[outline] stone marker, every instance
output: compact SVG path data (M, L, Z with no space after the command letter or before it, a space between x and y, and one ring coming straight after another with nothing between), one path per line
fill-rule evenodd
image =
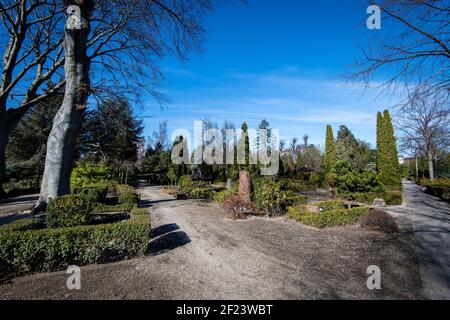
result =
M308 212L313 213L319 213L321 212L320 207L313 205L307 205L306 208Z
M250 173L247 171L240 171L239 174L239 194L241 198L245 201L250 203L251 201L251 186Z
M379 198L375 198L377 199L374 199L372 206L375 207L379 208L383 208L386 207L386 203L384 199Z

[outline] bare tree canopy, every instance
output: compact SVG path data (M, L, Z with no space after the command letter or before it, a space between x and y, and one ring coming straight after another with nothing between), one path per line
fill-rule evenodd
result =
M416 156L421 155L425 155L428 159L429 164L430 178L434 179L433 161L442 150L447 150L450 146L450 101L447 95L443 92L437 92L430 96L429 89L426 85L421 85L416 88L409 98L410 102L409 104L398 117L398 127L402 135L400 142L404 150L408 150Z
M87 42L87 55L90 62L90 85L89 92L103 97L117 94L139 98L148 93L163 103L164 97L159 93L158 88L162 75L156 62L167 54L174 54L184 60L190 52L200 50L203 33L202 23L204 15L213 8L212 0L98 0L90 13L90 32ZM30 107L63 89L65 84L63 69L65 60L63 48L66 10L68 5L79 4L84 1L36 0L2 0L0 4L0 53L3 57L3 66L0 84L0 192L5 170L5 149L10 133ZM50 80L54 83L52 90L44 90L44 84Z
M364 59L358 63L356 72L352 73L350 79L362 80L368 87L375 83L377 87L394 91L415 87L419 83L428 83L427 89L432 93L436 91L448 91L450 87L450 1L446 0L377 0L369 2L380 7L382 12L383 30L388 29L390 34L386 36L386 32L382 32L382 36L371 43L368 48L363 49ZM377 79L383 79L381 85Z

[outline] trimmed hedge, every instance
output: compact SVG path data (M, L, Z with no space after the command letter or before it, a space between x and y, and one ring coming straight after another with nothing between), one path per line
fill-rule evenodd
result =
M118 201L121 204L137 204L139 201L139 196L135 193L134 188L128 185L118 185L117 187Z
M66 228L22 231L6 231L0 232L0 279L8 277L38 272L47 272L65 269L70 265L76 265L81 266L125 259L144 254L148 246L151 229L148 215L139 214L132 216L130 220L114 224L108 224L93 226L82 226Z
M45 227L45 225L43 222L36 218L23 218L25 219L20 219L4 225L0 226L0 232L14 232L19 231L36 230L41 229Z
M422 186L426 187L426 191L430 194L438 197L443 199L447 201L450 201L450 179L448 178L438 178L433 181L431 181L428 179L422 179L420 182Z
M324 211L319 213L312 213L308 211L306 206L296 206L288 208L288 218L296 220L303 224L322 229L335 226L352 225L358 224L362 215L368 211L368 207L360 207L349 209L332 209L328 211Z
M52 228L65 227L71 227L88 224L89 222L90 215L96 202L87 196L80 194L78 195L72 194L55 198L50 201L47 208L46 219L48 227Z
M97 204L93 209L92 213L113 213L130 212L133 208L133 204L129 204L128 203L124 204L113 205Z

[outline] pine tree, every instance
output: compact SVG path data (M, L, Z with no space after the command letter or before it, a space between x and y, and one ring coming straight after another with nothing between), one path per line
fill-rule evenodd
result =
M330 176L331 169L336 159L335 144L332 126L330 125L327 126L326 139L325 159L324 162L324 172L325 178L329 184L333 184L332 183Z
M401 186L401 179L398 158L398 154L392 121L389 111L385 110L382 116L381 114L378 115L377 132L377 168L380 181L387 186Z

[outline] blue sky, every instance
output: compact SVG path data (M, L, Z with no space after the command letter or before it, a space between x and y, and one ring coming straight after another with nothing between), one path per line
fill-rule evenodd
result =
M280 130L281 138L288 141L294 136L300 139L305 134L309 135L311 144L324 144L326 124L332 124L336 133L339 125L345 124L360 138L375 144L375 113L392 105L390 98L373 91L367 91L358 83L345 83L342 76L347 68L362 56L359 45L364 45L373 37L377 37L385 31L370 31L365 27L367 2L350 0L317 0L313 1L287 0L248 0L248 5L232 4L222 4L205 21L207 33L203 53L197 56L191 56L189 61L184 64L170 57L161 62L166 79L162 90L172 102L163 110L150 98L146 101L144 109L138 112L144 121L146 137L157 131L159 121L168 120L169 135L175 129L183 128L193 131L193 121L207 118L221 126L224 120L234 121L238 128L245 121L254 129L264 117L270 122L272 127Z

